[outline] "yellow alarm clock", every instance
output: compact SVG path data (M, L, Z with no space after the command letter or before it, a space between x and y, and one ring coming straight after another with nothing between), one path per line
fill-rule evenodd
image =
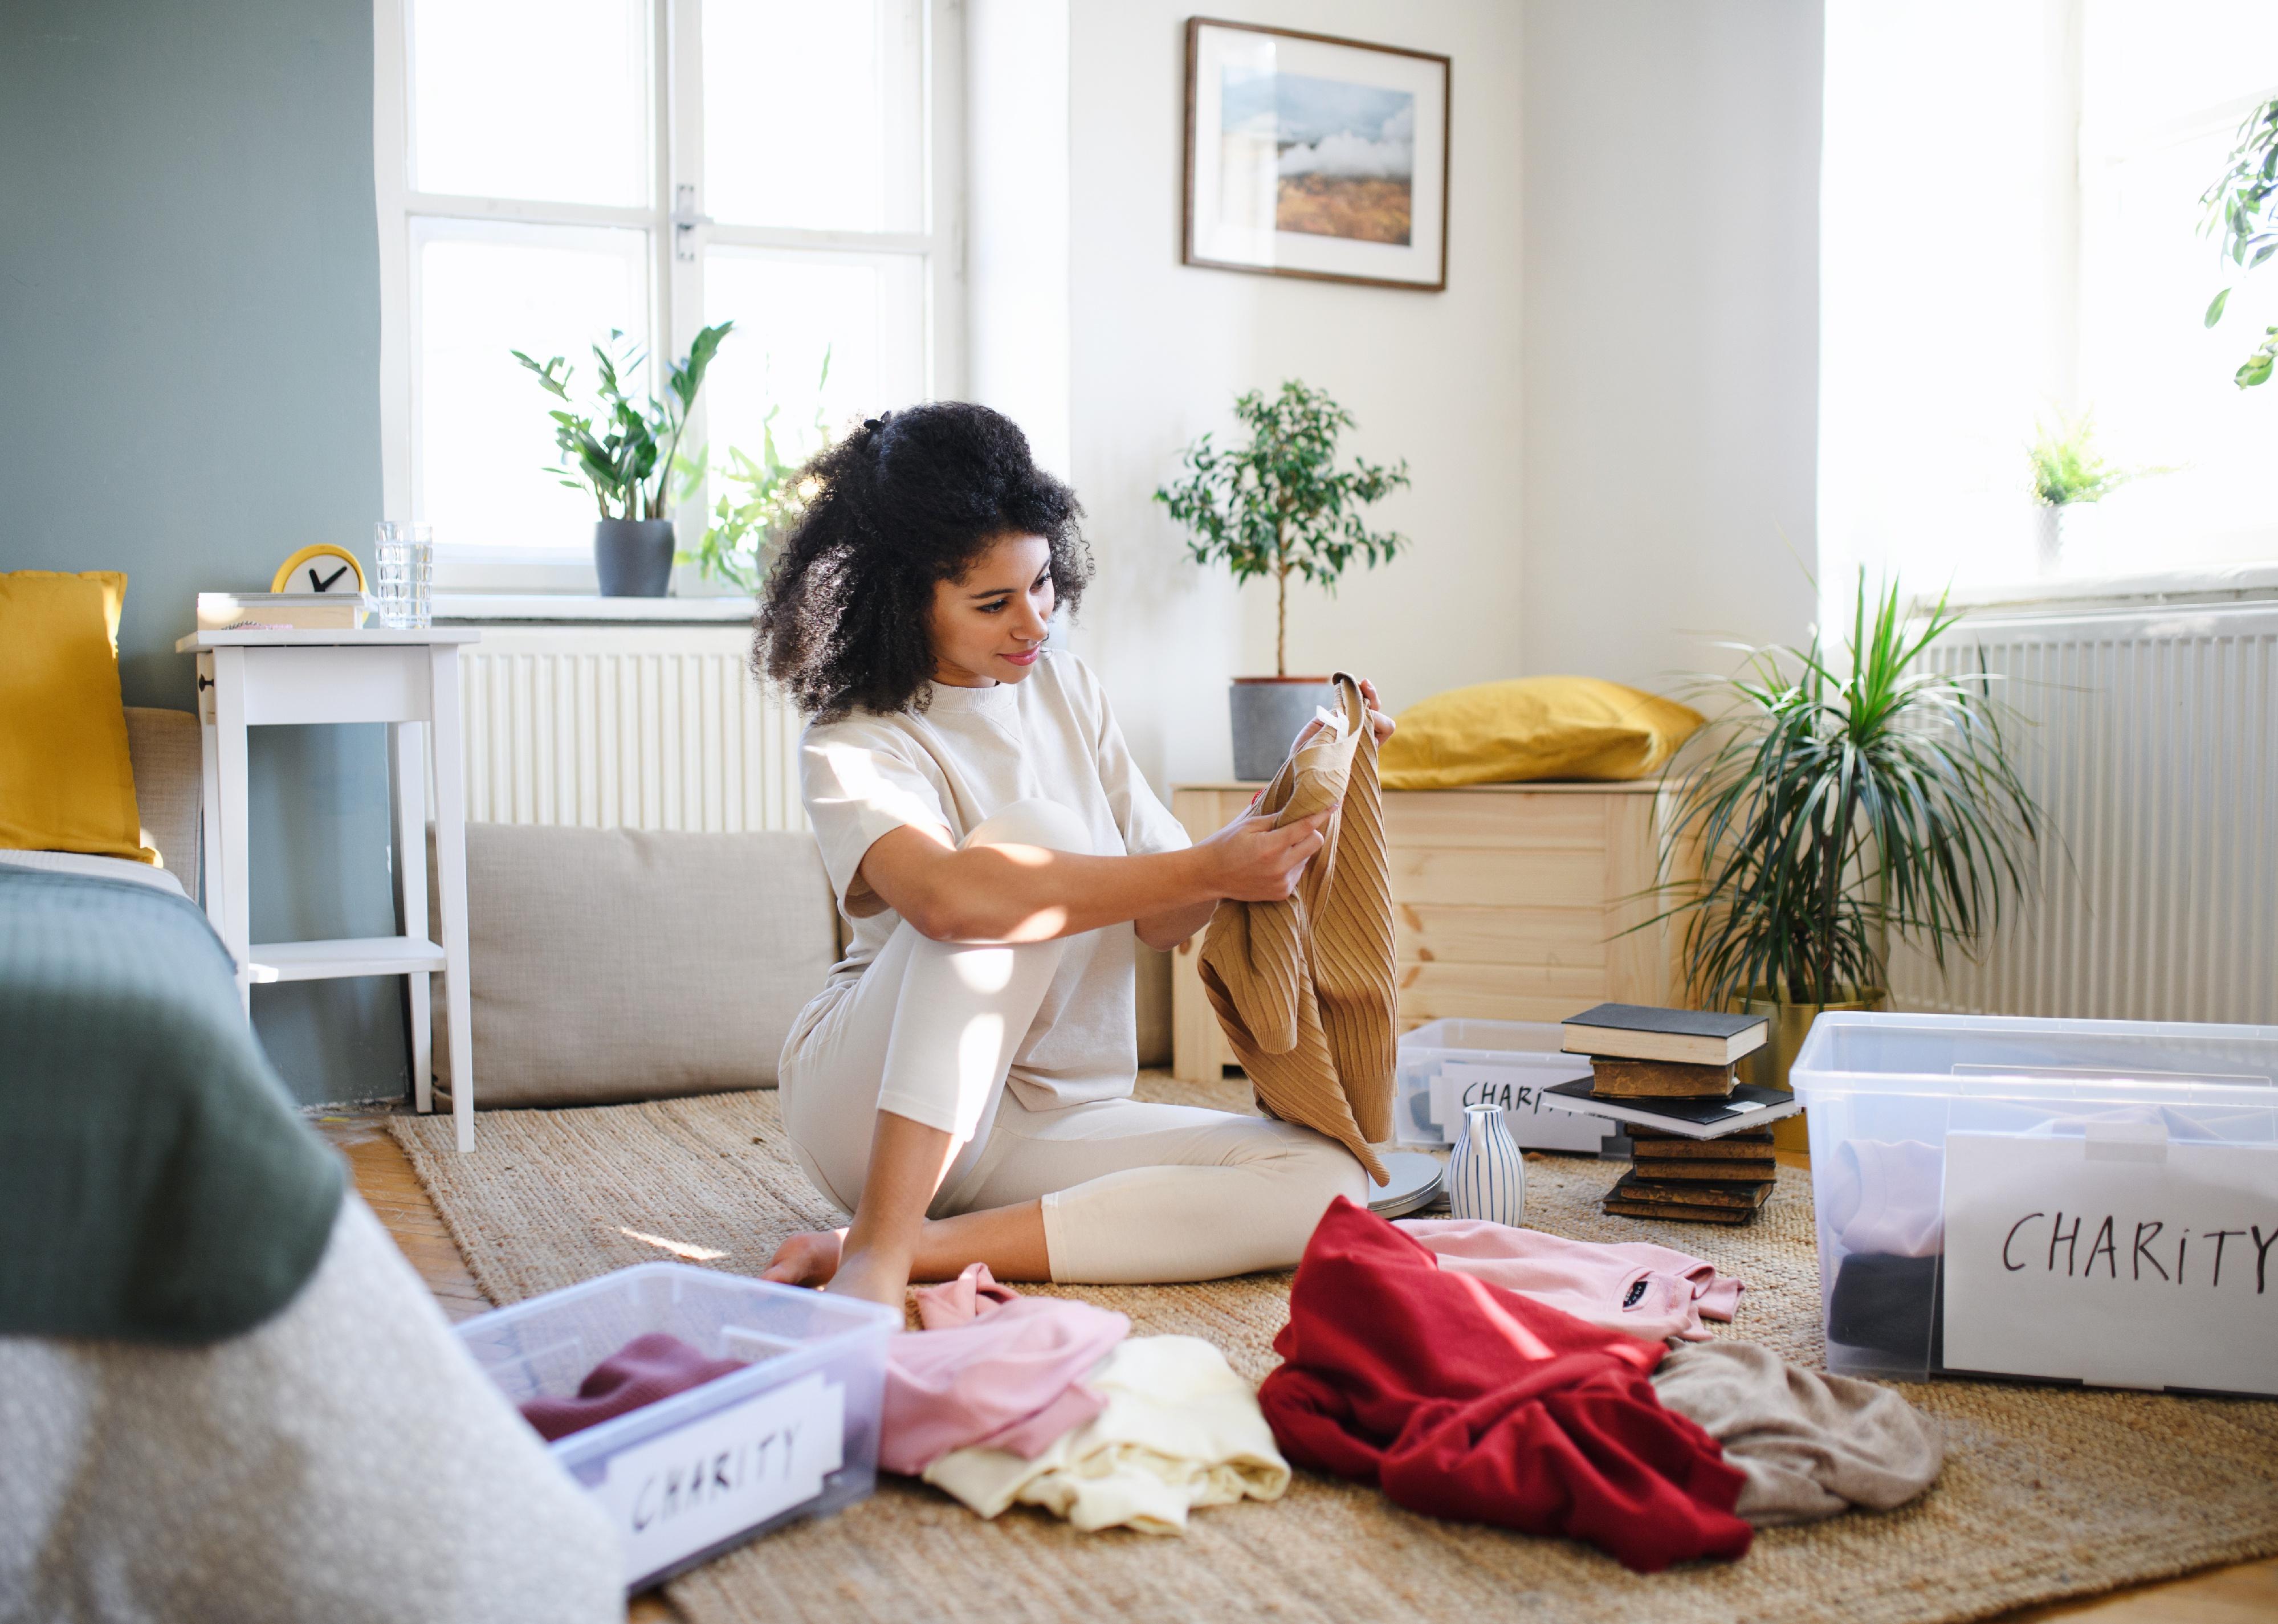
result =
M346 549L334 544L317 544L306 546L291 555L276 571L270 590L272 594L303 590L320 594L333 592L362 594L365 590L365 580L358 560ZM294 585L294 573L305 570L305 586ZM327 569L318 560L339 560L340 567ZM353 586L347 584L347 577L353 576Z

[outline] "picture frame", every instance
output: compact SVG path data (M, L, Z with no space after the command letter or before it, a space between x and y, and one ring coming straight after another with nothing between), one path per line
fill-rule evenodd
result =
M1322 34L1196 17L1188 19L1181 258L1189 266L1433 292L1447 287L1451 60L1448 56Z

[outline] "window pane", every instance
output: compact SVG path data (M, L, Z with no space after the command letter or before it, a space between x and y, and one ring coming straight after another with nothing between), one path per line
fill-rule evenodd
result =
M411 85L411 187L429 193L633 206L649 202L649 23L646 0L412 0L409 14Z
M778 454L799 461L820 447L823 429L837 438L854 421L922 400L926 393L922 262L914 255L825 255L713 248L705 266L707 322L736 321L707 383L707 431L716 468L730 446L758 458L770 408Z
M813 229L921 230L924 117L923 34L921 0L707 0L703 14L705 209L723 222Z
M571 398L583 409L596 374L590 347L619 327L638 340L646 333L646 233L638 232L421 223L415 241L417 382L416 486L423 516L433 523L438 545L579 551L586 547L598 509L590 492L563 488L552 470L557 456L548 408L559 405L508 353L521 348L542 362L559 354L572 362Z
M2082 114L2081 385L2107 455L2122 465L2168 469L2126 486L2081 517L2078 568L2088 573L2137 573L2197 562L2271 556L2274 538L2267 496L2269 447L2278 437L2278 390L2237 388L2232 374L2278 315L2278 266L2241 274L2206 233L2202 195L2223 171L2248 102L2278 90L2278 10L2264 0L2175 0L2155 9L2099 0L2086 11ZM2202 320L2210 298L2226 285L2233 288L2224 319L2210 331Z

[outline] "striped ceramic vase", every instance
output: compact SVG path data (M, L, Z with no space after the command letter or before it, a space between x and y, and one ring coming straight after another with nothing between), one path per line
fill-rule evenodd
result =
M1525 1212L1525 1172L1521 1153L1505 1125L1503 1108L1491 1104L1467 1105L1464 1133L1454 1151L1448 1176L1450 1213L1455 1218L1487 1220L1515 1227L1523 1225Z

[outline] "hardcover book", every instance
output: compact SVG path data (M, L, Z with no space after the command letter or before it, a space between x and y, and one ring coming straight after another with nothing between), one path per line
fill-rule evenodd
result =
M1594 1092L1605 1098L1701 1097L1729 1095L1737 1081L1732 1066L1701 1065L1668 1062L1616 1059L1601 1056L1593 1058Z
M1750 1084L1738 1085L1728 1098L1605 1100L1593 1094L1593 1079L1584 1079L1539 1090L1537 1099L1541 1105L1608 1117L1664 1131L1694 1140L1714 1140L1732 1132L1759 1129L1801 1109L1793 1094Z
M1763 1017L1612 1003L1604 1003L1563 1021L1564 1050L1609 1057L1726 1066L1762 1047L1768 1040L1768 1023Z

